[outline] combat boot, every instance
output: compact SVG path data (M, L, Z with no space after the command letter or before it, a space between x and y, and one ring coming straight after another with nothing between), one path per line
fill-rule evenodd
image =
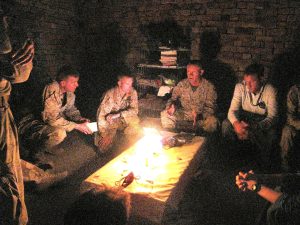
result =
M52 186L60 182L65 179L68 175L68 172L66 171L62 172L56 173L49 173L45 172L40 178L35 180L36 184L36 191L40 192L41 191L45 190L51 186Z

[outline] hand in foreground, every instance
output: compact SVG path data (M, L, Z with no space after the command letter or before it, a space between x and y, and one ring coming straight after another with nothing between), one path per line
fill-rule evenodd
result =
M21 48L16 51L16 52L12 54L12 57L11 64L15 66L22 66L31 63L33 59L35 51L33 42L31 39L27 39Z
M82 123L86 122L90 123L91 122L90 119L86 118L83 118L79 121Z
M240 172L239 173L236 177L236 184L240 190L244 191L249 190L253 190L251 189L254 184L257 184L257 182L256 180L249 177L250 175L251 177L255 174L254 173L251 169L248 173Z
M109 124L112 124L114 120L120 117L120 114L118 113L114 114L110 114L106 116L106 120L107 120Z
M85 123L77 124L75 128L76 129L85 134L91 134L93 133L89 127L87 126L88 122L83 122Z
M170 116L174 115L174 114L176 110L176 108L174 104L172 104L167 108L167 112Z
M113 138L111 136L107 135L102 137L101 137L98 143L98 147L103 151L107 150L110 146L112 143Z
M240 121L242 122L237 121L233 123L233 125L235 132L240 140L244 140L248 139L249 132L248 130L249 126L250 125L243 121Z

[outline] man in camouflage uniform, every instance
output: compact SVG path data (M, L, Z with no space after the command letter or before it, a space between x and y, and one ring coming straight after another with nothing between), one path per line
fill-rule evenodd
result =
M18 135L17 130L12 113L9 106L8 100L10 95L12 83L20 83L27 80L32 70L32 61L34 54L34 47L31 41L27 40L21 48L16 51L12 49L10 39L7 33L8 24L7 23L7 14L5 2L1 2L0 5L0 122L1 120L0 129L0 224L18 224L22 225L27 223L28 219L24 198L23 176L20 161Z
M299 156L299 150L297 153L297 147L300 143L300 106L300 85L298 84L291 87L288 93L287 98L287 120L285 125L282 131L281 142L280 141L281 149L282 165L283 169L287 172L296 169L296 165L300 163L296 161L298 153Z
M78 86L79 73L70 66L63 66L59 71L57 75L56 80L45 86L43 94L43 110L40 115L33 116L32 114L25 117L20 121L18 129L23 138L21 139L29 146L37 146L41 149L37 149L38 152L42 150L49 150L63 141L66 137L68 132L70 132L75 129L85 134L91 134L92 132L87 125L89 121L88 119L82 117L79 111L75 106L75 91ZM36 117L41 117L38 119L34 118Z
M138 113L138 102L137 91L132 87L133 81L133 77L128 74L123 74L118 77L118 85L115 87L109 90L104 94L101 102L99 107L97 111L97 118L98 132L95 137L95 145L98 146L100 152L104 152L108 150L111 145L116 134L117 130L124 130L125 136L136 134L138 134L139 130L139 119L137 115Z
M211 133L217 130L218 124L218 119L215 117L217 96L214 85L202 77L204 71L198 61L192 61L187 66L187 78L179 82L176 87L173 88L172 96L167 103L166 110L161 112L161 121L163 128L174 129L194 130L199 132L203 132ZM184 126L180 125L184 123Z

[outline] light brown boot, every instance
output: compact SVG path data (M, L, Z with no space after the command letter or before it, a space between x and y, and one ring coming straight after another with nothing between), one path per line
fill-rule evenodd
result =
M51 186L52 186L60 182L65 179L68 176L68 172L66 171L62 172L56 173L50 173L46 172L38 179L36 179L36 191L41 191L45 190Z

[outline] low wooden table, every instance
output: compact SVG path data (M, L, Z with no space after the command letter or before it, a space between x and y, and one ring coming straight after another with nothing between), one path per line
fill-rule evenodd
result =
M83 181L81 189L85 189L92 186L102 185L111 186L121 185L125 177L132 171L135 176L135 180L123 189L131 194L132 202L132 208L131 215L140 217L149 220L153 223L160 224L166 207L170 207L176 209L185 187L199 166L200 161L197 155L201 151L201 147L206 138L196 136L190 142L178 147L174 147L157 152L151 152L151 156L144 158L140 155L146 155L150 152L146 145L144 149L140 149L139 142L134 145L112 160Z

